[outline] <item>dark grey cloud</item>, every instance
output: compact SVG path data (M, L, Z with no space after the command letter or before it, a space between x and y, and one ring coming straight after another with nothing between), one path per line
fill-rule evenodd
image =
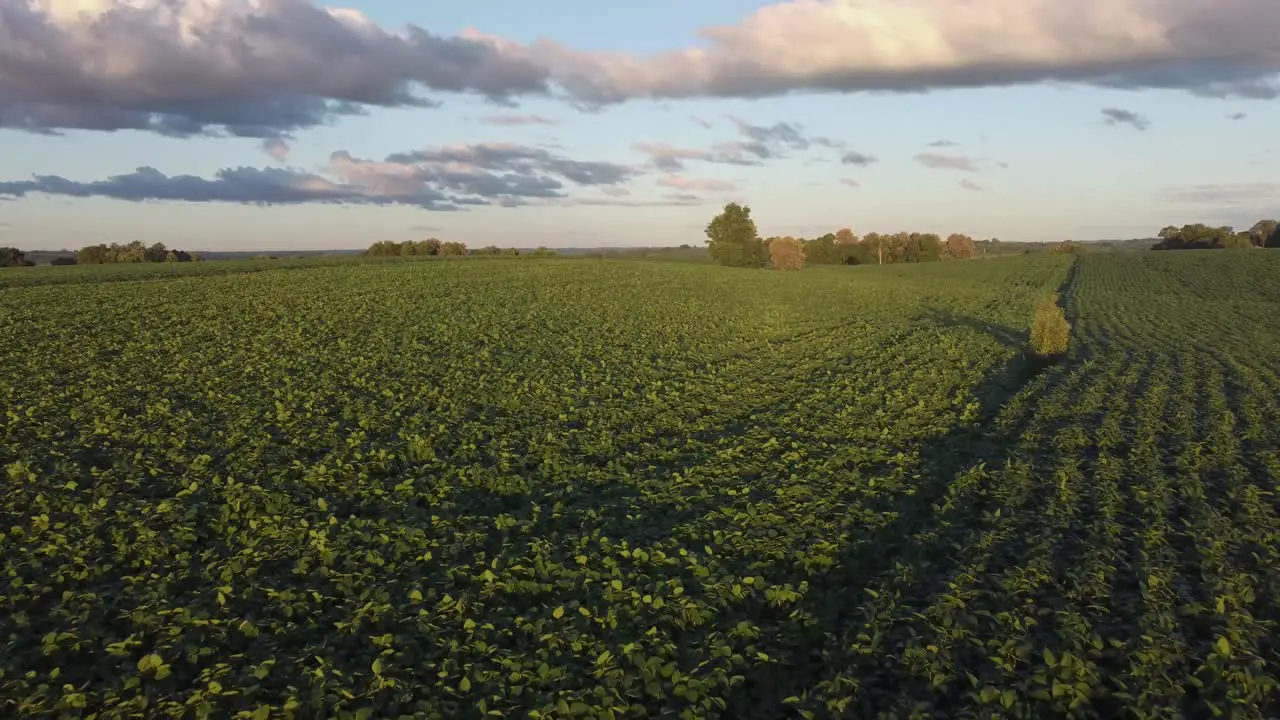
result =
M1140 131L1144 131L1150 127L1150 122L1148 118L1136 112L1114 107L1107 107L1100 111L1108 125L1116 125L1127 124Z
M386 159L391 163L423 164L441 168L438 172L449 174L459 174L454 166L464 166L469 169L460 173L466 175L473 169L519 176L561 176L580 185L614 185L628 181L640 174L638 170L626 165L608 162L574 160L551 152L545 149L510 143L483 143L471 145L455 145L432 149L393 154Z
M921 165L933 169L967 172L977 172L981 170L982 164L981 159L963 155L929 152L917 154L914 159Z
M274 137L264 139L261 143L261 147L264 152L278 161L283 162L286 160L291 150L290 145L282 138Z
M519 94L547 92L549 79L546 69L497 40L481 37L442 37L412 25L397 34L379 28L356 11L327 9L304 0L264 0L252 3L229 0L107 0L74 3L49 0L0 0L0 126L38 131L69 128L98 130L141 129L177 136L216 132L265 138L322 123L335 116L360 113L370 106L432 106L426 92L474 93L500 101Z
M740 143L745 151L764 159L782 157L788 150L805 150L814 145L829 147L838 147L839 143L832 139L807 134L800 124L788 122L779 122L772 125L755 125L735 116L728 116L747 141Z
M220 170L212 179L188 175L169 176L151 167L141 167L131 173L112 176L104 180L81 182L54 175L37 175L32 180L0 182L0 195L23 197L34 193L79 198L97 197L133 201L223 202L260 205L293 205L305 203L411 205L434 210L453 210L463 203L424 186L414 193L394 194L372 193L357 186L335 182L315 174L275 168L260 169L245 167Z
M842 164L864 167L879 161L877 157L857 151L846 151L841 157Z
M1233 120L1241 120L1247 118L1247 113L1243 112L1235 112L1227 115L1228 119Z
M781 122L770 125L757 125L735 116L726 116L738 130L741 139L719 143L708 148L691 148L674 146L666 143L636 143L633 148L648 156L653 167L664 172L678 172L684 169L686 161L695 161L746 166L762 165L765 161L786 158L793 151L804 150L816 146L832 148L841 147L841 142L829 138L808 134L799 123Z
M186 175L170 176L148 166L130 173L93 181L77 181L54 175L43 175L24 180L0 182L0 197L24 197L35 193L80 198L99 197L136 201L224 202L263 205L286 205L308 203L379 205L407 205L433 210L455 210L470 206L490 204L514 207L537 199L570 198L567 183L583 187L619 185L639 174L628 167L605 162L577 161L534 148L511 144L458 145L397 154L380 161L356 158L344 151L335 152L320 173L278 168L230 168L219 171L212 179Z

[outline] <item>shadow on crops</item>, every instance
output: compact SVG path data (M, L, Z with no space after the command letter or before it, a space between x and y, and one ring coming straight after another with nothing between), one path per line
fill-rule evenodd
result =
M822 576L810 578L801 616L793 615L780 634L786 644L769 650L777 662L752 671L729 699L728 717L788 718L793 710L783 700L795 697L806 705L806 694L825 682L827 687L816 695L853 695L857 700L843 710L853 717L873 717L879 712L889 712L897 702L933 698L936 710L957 709L968 700L962 696L949 697L903 667L902 650L921 628L915 621L903 622L948 591L948 583L972 558L956 552L973 546L986 529L984 515L991 501L980 485L949 503L948 497L957 476L979 465L996 472L1034 417L1034 398L1029 398L996 422L1012 398L1024 389L1038 397L1051 392L1069 378L1068 366L1046 367L1025 354L1027 332L944 310L930 310L919 321L937 326L980 332L1000 342L1011 355L1006 362L992 369L970 394L980 407L976 421L957 425L944 435L926 441L921 449L920 476L912 494L886 495L878 511L894 517L892 521L872 531L856 520L843 529L848 540L836 566ZM876 624L887 636L857 638L885 610L895 621ZM866 591L879 586L895 587L895 598L873 597ZM871 653L853 650L855 642L875 647ZM997 555L1002 548L989 548L983 551ZM809 708L824 713L821 702Z

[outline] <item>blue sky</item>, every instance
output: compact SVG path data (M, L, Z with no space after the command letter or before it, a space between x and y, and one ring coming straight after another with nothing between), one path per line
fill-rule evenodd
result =
M1034 241L1151 236L1163 225L1202 221L1246 228L1258 219L1280 215L1280 189L1267 172L1280 157L1274 83L1278 41L1247 23L1212 25L1198 0L1168 0L1164 13L1140 17L1133 32L1161 23L1163 35L1116 37L1115 26L1089 28L1089 16L1058 29L1061 14L1028 15L1005 0L979 0L1003 25L975 46L973 20L942 8L942 0L902 0L915 14L901 18L886 0L867 2L709 0L602 5L577 1L454 3L351 2L382 34L357 36L345 61L325 54L339 42L310 34L315 19L267 10L278 28L254 43L293 48L270 65L234 65L205 76L212 50L173 42L179 27L142 13L114 26L108 40L87 46L76 32L130 4L147 9L147 0L38 0L49 12L21 38L91 57L120 58L123 47L169 47L183 82L157 74L155 58L72 83L59 95L20 81L31 70L0 53L0 131L0 244L39 250L137 239L197 250L355 248L377 241L434 236L475 246L609 246L702 243L705 223L729 200L749 203L762 234L816 235L848 225L857 232L915 230ZM454 92L437 56L379 54L408 24L501 57L466 79L478 92ZM265 114L275 97L350 101L382 86L407 87L439 107L362 107L362 115L327 114L317 122L277 122ZM1195 63L1206 39L1243 49L1239 68ZM546 73L549 91L502 94L516 72ZM657 53L709 47L713 60L658 63ZM225 16L184 16L187 25L233 28L244 19L229 10ZM165 113L193 126L182 130L127 129ZM994 74L982 43L1025 63ZM1143 70L1128 67L1133 37L1150 43ZM252 131L220 123L227 108L255 118ZM1046 58L1036 49L1071 32L1082 38ZM263 140L276 134L289 150L277 158L264 151ZM854 30L877 33L873 50L858 50ZM77 17L59 11L75 1L98 14ZM771 79L772 90L746 89L755 73ZM1268 15L1250 0L1213 0ZM707 39L706 27L729 28L729 40ZM58 87L60 65L50 61L48 87ZM1081 0L1094 9L1126 0ZM826 33L832 18L855 24ZM214 183L223 168L247 169ZM154 174L114 180L141 167ZM467 27L502 40L476 40ZM498 124L534 116L539 124ZM364 20L339 27L356 34ZM1080 75L1101 63L1106 74ZM843 163L857 153L875 160ZM0 0L1 11L25 1Z

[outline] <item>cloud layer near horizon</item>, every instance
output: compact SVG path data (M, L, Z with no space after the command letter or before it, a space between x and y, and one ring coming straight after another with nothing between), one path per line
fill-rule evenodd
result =
M796 92L914 91L1058 81L1117 88L1177 88L1208 96L1278 97L1280 3L1270 0L997 0L791 0L764 6L735 24L702 29L703 45L646 56L578 51L549 39L524 45L474 31L450 38L413 25L397 31L380 28L356 10L321 7L306 0L0 0L0 126L36 131L141 129L172 135L219 133L265 138L285 135L375 106L434 106L444 94L471 92L503 103L525 95L551 95L591 106L642 98L759 97Z

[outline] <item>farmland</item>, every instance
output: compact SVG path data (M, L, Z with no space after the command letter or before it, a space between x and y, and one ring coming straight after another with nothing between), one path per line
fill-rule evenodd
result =
M875 268L818 267L791 274L671 262L555 260L240 265L190 264L180 272L72 268L0 273L0 710L5 717L537 717L940 717L944 716L1263 717L1280 713L1280 455L1280 254L1225 251L1081 256L1045 255ZM1034 302L1058 290L1074 326L1068 357L1046 368L1023 357Z

